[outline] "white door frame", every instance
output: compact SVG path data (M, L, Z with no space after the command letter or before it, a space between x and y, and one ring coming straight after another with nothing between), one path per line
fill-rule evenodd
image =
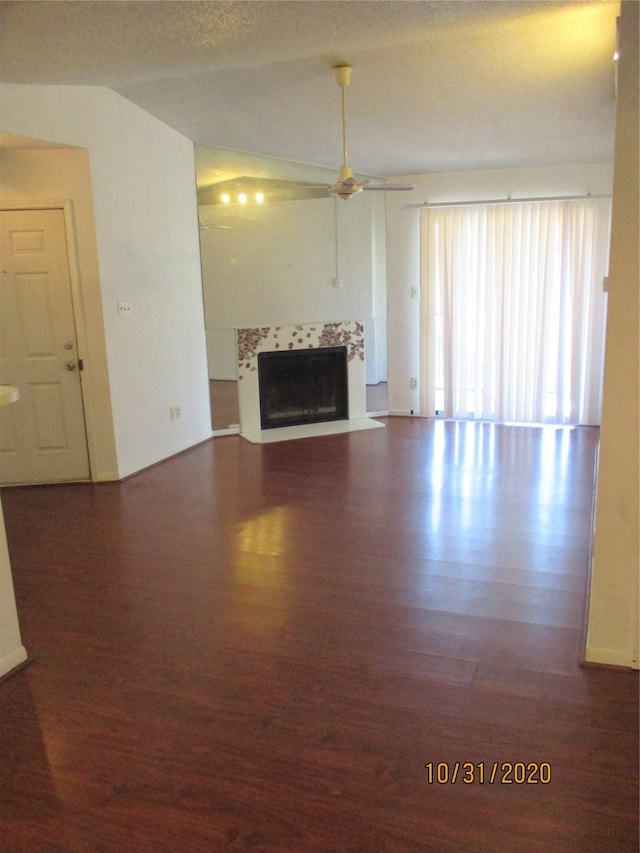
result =
M84 418L89 464L90 481L95 481L95 473L98 469L93 413L94 409L94 402L92 393L91 368L87 354L89 350L85 324L82 309L82 291L77 251L77 245L73 211L73 201L69 199L36 202L32 201L0 201L0 210L5 211L26 210L62 210L65 224L67 252L70 280L71 299L78 345L78 357L83 359L83 370L79 371L81 396L83 401Z

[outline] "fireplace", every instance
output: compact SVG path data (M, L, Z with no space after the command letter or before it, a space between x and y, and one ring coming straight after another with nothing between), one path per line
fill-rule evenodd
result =
M261 428L264 429L348 419L347 347L341 346L310 349L264 352L258 354L258 364Z
M380 428L385 425L366 416L366 394L364 348L364 324L360 321L337 321L331 322L236 328L238 393L241 436L252 443L262 443ZM270 375L265 384L264 372Z

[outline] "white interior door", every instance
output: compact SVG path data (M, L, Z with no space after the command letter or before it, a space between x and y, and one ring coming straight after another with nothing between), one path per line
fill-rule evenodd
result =
M18 484L87 480L90 474L75 325L72 299L64 213L62 209L0 211L0 384L18 386L20 401L0 408L0 484Z

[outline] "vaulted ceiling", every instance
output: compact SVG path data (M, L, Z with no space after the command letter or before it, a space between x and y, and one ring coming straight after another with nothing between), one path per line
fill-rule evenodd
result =
M198 143L338 168L342 156L340 98L332 68L340 63L354 66L349 95L349 154L354 170L374 175L387 176L470 169L604 162L612 160L615 110L613 57L619 3L542 0L434 0L283 2L129 1L59 2L0 2L0 81L12 83L107 86Z

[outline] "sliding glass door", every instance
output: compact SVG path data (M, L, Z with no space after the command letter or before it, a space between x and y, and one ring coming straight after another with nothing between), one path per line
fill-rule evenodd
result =
M421 410L426 414L502 421L598 424L600 419L606 311L606 297L601 284L607 274L610 220L610 198L578 200L475 204L427 209L423 215L422 390Z

